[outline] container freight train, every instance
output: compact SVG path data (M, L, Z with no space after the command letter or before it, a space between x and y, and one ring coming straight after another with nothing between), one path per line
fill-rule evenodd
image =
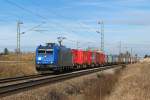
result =
M43 46L44 45L39 45L36 50L36 70L40 72L57 71L72 70L88 68L94 67L98 67L107 65L120 64L127 64L133 62L135 62L135 59L134 59L129 56L124 56L126 57L114 55L107 55L102 52L98 51L85 50L73 49L67 48L64 46L60 46L55 43L47 43L47 44Z

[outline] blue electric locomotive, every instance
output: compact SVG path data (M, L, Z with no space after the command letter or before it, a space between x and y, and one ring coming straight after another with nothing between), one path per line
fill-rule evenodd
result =
M72 66L72 56L71 49L67 48L63 46L60 46L55 43L47 43L47 44L43 46L44 45L39 45L36 50L36 67L37 71L60 71L62 69L63 71L63 68L69 68L67 67Z

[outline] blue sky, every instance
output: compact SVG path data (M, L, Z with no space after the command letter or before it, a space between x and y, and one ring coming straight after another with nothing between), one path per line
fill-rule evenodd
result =
M79 48L85 48L89 46L98 48L100 45L100 35L96 33L99 27L96 21L103 20L105 25L105 48L106 52L111 53L117 53L119 49L119 41L123 42L122 43L122 51L129 50L133 48L134 53L138 53L141 55L145 53L150 53L150 46L149 41L150 33L149 35L150 29L150 0L0 0L0 31L1 29L0 36L0 50L2 51L4 47L8 47L10 50L14 50L16 47L16 24L18 19L24 23L21 27L21 31L27 32L21 36L21 44L22 50L27 51L34 51L37 45L42 44L46 42L57 42L57 37L61 35L67 38L64 42L65 45L72 48L76 48L76 41L79 41ZM40 27L36 28L31 31L26 31L35 26L42 24ZM36 30L46 30L48 31L39 32L33 31Z

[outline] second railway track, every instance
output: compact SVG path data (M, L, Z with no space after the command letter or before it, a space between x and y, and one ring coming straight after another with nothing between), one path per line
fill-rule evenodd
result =
M39 76L34 75L32 76L33 78L30 77L30 78L26 76L27 77L19 77L21 78L17 77L21 80L28 79L27 81L23 81L18 83L9 84L9 85L0 86L0 97L4 97L9 95L12 94L17 93L21 91L23 91L30 88L30 89L35 87L38 86L45 85L43 84L53 83L65 80L70 78L77 77L79 76L88 74L104 70L112 68L119 66L124 66L122 65L114 65L112 66L102 67L90 69L78 71L73 72L69 73L62 74L58 75L51 75L53 76L49 75L43 76L39 74ZM8 82L9 80L5 80L4 78L2 82L2 79L0 82L1 82L0 84L5 81ZM11 78L13 79L10 78L10 80L18 80L14 78L15 79Z
M44 76L40 74L34 74L36 75L32 75L24 76L16 77L8 78L0 79L0 84L9 82L13 82L22 80L36 78L42 76L40 77Z

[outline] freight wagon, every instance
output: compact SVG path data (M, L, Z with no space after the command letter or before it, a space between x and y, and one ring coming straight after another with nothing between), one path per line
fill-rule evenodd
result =
M72 49L72 59L73 63L72 61L74 68L76 68L76 69L81 67L83 63L83 55L84 57L83 52L82 50Z

